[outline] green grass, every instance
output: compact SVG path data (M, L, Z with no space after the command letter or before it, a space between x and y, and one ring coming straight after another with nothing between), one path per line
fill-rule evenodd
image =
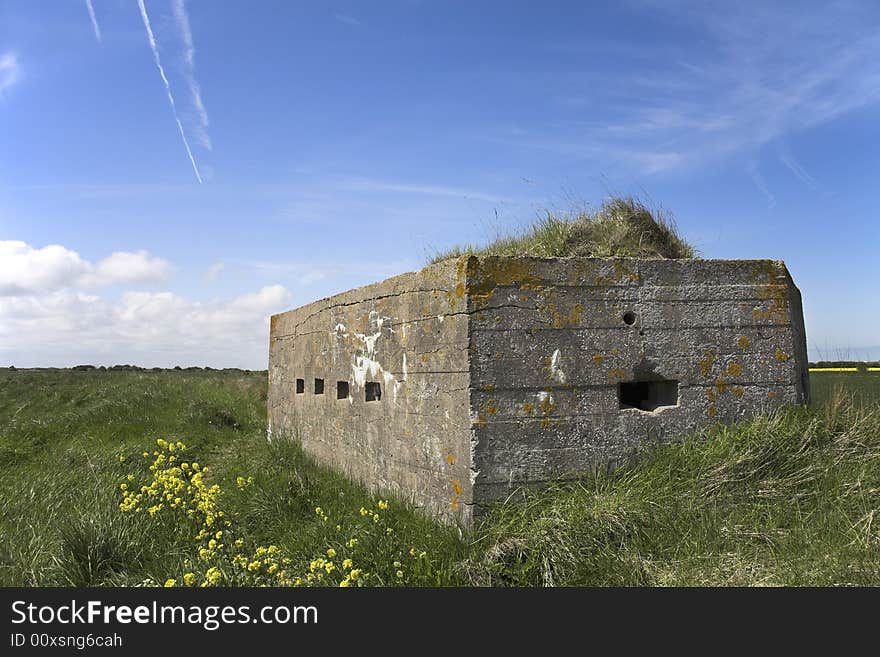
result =
M458 246L434 255L430 262L437 262L450 258L471 254L482 255L556 257L574 256L593 257L693 258L696 250L680 236L671 217L659 209L651 209L634 198L613 198L608 200L595 212L585 210L564 214L547 211L544 217L519 233L499 236L487 245L480 246L472 245Z
M528 494L525 502L496 505L468 536L434 523L404 505L393 502L385 520L395 533L362 546L356 557L380 584L397 583L394 563L412 548L427 551L431 569L406 574L405 583L477 585L880 585L880 373L813 374L813 408L793 408L731 427L717 426L704 435L649 451L638 465ZM136 585L148 578L159 582L186 572L185 559L196 559L194 541L185 527L119 511L119 484L129 472L144 472L143 450L152 448L157 437L183 440L191 448L188 457L211 467L210 478L224 489L224 505L234 516L238 533L254 545L277 544L299 569L363 525L359 507L375 508L377 498L342 477L312 463L289 441L265 442L265 373L201 372L0 371L0 585ZM238 491L235 476L254 476L252 486ZM323 523L313 509L322 506L331 521Z

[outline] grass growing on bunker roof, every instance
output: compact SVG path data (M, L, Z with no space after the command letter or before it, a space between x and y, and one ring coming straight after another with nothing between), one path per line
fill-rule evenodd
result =
M568 213L546 211L545 215L521 232L500 236L487 245L481 246L472 245L458 246L436 254L431 259L432 263L464 255L528 256L545 257L626 257L679 259L696 257L696 250L680 236L671 215L658 208L654 210L635 198L614 197L605 201L598 210L592 212L586 209Z

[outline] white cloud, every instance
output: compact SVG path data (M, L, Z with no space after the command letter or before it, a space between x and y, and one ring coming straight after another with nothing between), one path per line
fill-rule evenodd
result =
M52 290L67 286L90 272L92 266L77 253L59 245L50 245L37 250L22 241L0 241L0 296L17 295L33 292L40 292Z
M167 280L173 274L173 269L167 261L150 255L146 251L113 253L95 265L82 258L77 252L60 245L50 245L37 249L22 241L0 241L0 297L45 293L67 288L86 287L98 287L121 283L155 283Z
M0 55L0 98L5 91L19 81L21 76L20 68L18 62L17 55L11 51Z
M41 295L0 297L0 366L6 362L20 366L70 366L81 363L112 365L124 363L140 364L145 366L204 365L261 369L266 367L269 323L269 316L290 307L291 294L280 285L273 285L232 299L203 302L192 300L171 292L126 292L116 301L71 290L60 290Z
M98 284L105 284L121 282L128 283L153 283L165 281L173 275L173 268L168 262L160 258L151 256L144 250L132 253L128 252L115 252L97 264L95 269L94 276Z
M290 308L292 295L283 285L267 285L254 292L226 299L195 300L170 291L125 290L119 297L89 291L115 284L157 283L166 280L174 270L168 262L145 251L116 252L94 264L61 244L35 248L22 241L0 241L0 365L33 366L70 366L83 363L111 365L129 363L147 366L202 365L255 368L266 368L270 315ZM222 270L222 263L216 263L212 270Z

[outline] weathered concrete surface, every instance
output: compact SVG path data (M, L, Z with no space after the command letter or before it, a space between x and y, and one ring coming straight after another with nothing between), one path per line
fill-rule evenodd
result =
M641 445L660 442L716 421L733 422L775 405L807 402L809 393L805 338L799 293L782 262L756 261L469 257L445 262L346 293L273 317L270 344L270 431L298 434L306 451L371 486L407 497L439 516L469 524L475 508L524 487L623 462ZM366 401L367 382L381 384L381 401ZM652 410L625 406L633 394L645 394L639 405L664 404ZM350 398L336 400L337 380L349 383ZM325 394L314 395L314 378L324 378ZM296 378L304 379L304 393L296 394Z

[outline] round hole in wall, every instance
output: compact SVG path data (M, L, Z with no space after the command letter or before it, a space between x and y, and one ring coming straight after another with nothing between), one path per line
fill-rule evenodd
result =
M636 316L634 312L630 311L626 311L622 316L623 322L627 325L633 325L636 320Z

